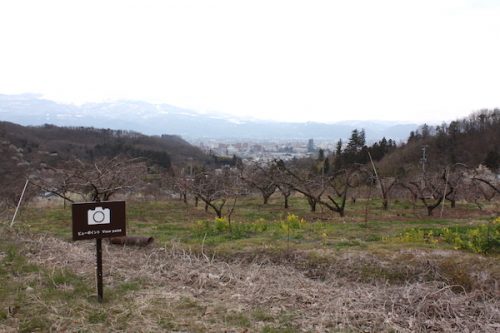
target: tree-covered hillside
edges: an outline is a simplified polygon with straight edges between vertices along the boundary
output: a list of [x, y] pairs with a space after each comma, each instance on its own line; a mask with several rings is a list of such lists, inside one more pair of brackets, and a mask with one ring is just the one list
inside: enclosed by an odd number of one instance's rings
[[51, 164], [62, 160], [75, 159], [90, 160], [103, 157], [113, 157], [121, 154], [133, 157], [144, 157], [150, 164], [154, 164], [169, 170], [175, 163], [181, 164], [188, 159], [204, 163], [210, 159], [199, 149], [191, 145], [178, 136], [167, 135], [157, 136], [147, 136], [136, 132], [119, 130], [99, 129], [88, 127], [61, 127], [50, 125], [46, 125], [38, 127], [24, 126], [6, 122], [0, 122], [0, 139], [4, 144], [11, 145], [21, 152], [25, 160], [31, 163], [41, 162]]
[[418, 130], [410, 133], [407, 143], [387, 155], [381, 162], [381, 167], [388, 170], [395, 170], [403, 166], [418, 165], [424, 162], [429, 168], [439, 168], [451, 164], [461, 163], [474, 168], [481, 164], [496, 172], [500, 166], [500, 109], [482, 110], [472, 114], [466, 118], [435, 126], [422, 125]]

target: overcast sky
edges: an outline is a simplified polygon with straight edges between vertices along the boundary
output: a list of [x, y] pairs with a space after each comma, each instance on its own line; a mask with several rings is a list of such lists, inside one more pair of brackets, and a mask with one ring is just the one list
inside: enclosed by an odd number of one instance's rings
[[79, 1], [1, 0], [0, 8], [0, 94], [37, 93], [56, 101], [76, 103], [121, 99], [134, 99], [166, 103], [205, 112], [215, 112], [247, 117], [299, 121], [332, 121], [358, 119], [429, 121], [452, 120], [482, 108], [500, 107], [500, 1], [418, 0], [315, 1], [231, 0], [223, 1], [193, 0], [165, 1], [89, 0]]

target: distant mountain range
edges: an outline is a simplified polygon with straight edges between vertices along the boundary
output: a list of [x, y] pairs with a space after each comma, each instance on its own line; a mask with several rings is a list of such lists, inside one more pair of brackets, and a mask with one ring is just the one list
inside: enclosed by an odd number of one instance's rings
[[247, 120], [235, 120], [227, 116], [203, 114], [190, 110], [180, 108], [166, 104], [155, 104], [139, 101], [122, 101], [84, 104], [79, 106], [54, 102], [32, 94], [12, 95], [0, 95], [0, 120], [8, 121], [24, 125], [36, 125], [51, 124], [59, 126], [88, 126], [100, 128], [131, 130], [150, 135], [170, 134], [179, 135], [187, 139], [201, 139], [205, 138], [222, 139], [270, 139], [291, 140], [298, 139], [333, 140], [344, 139], [349, 137], [354, 128], [365, 129], [367, 141], [377, 140], [383, 137], [390, 138], [397, 141], [407, 139], [410, 131], [415, 130], [418, 126], [417, 124], [377, 121], [344, 121], [330, 124], [317, 122], [300, 123]]

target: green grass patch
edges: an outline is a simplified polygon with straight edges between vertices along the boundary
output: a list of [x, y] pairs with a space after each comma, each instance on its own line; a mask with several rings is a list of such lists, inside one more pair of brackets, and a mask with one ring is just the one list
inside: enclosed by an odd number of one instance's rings
[[275, 320], [274, 319], [274, 317], [266, 310], [261, 308], [257, 308], [252, 311], [252, 318], [257, 321], [267, 322]]
[[[417, 212], [423, 208], [417, 204], [415, 209], [412, 202], [399, 199], [390, 202], [389, 210], [382, 210], [382, 202], [378, 197], [370, 200], [358, 199], [356, 203], [348, 201], [345, 218], [318, 205], [316, 212], [311, 212], [306, 200], [298, 194], [290, 198], [290, 209], [284, 209], [282, 196], [275, 194], [265, 206], [259, 196], [249, 196], [238, 200], [230, 223], [228, 217], [217, 219], [209, 208], [206, 213], [202, 204], [195, 207], [191, 199], [186, 204], [179, 200], [127, 202], [127, 234], [132, 235], [154, 237], [157, 244], [176, 242], [188, 249], [198, 250], [203, 246], [204, 250], [218, 253], [222, 251], [229, 252], [251, 251], [257, 248], [296, 249], [308, 250], [320, 248], [341, 251], [352, 249], [366, 249], [408, 247], [456, 248], [481, 253], [494, 253], [497, 246], [495, 234], [489, 236], [489, 245], [478, 244], [478, 237], [472, 233], [466, 235], [462, 233], [461, 228], [469, 229], [491, 221], [491, 214], [470, 207], [466, 204], [458, 204], [456, 209], [445, 208], [445, 212], [451, 212], [445, 218], [429, 217]], [[47, 233], [67, 240], [71, 239], [71, 209], [60, 206], [43, 208], [23, 208], [17, 225], [19, 229], [39, 233]], [[445, 241], [443, 235], [429, 237], [428, 229], [437, 232], [443, 231], [445, 227], [459, 234], [461, 240]], [[414, 230], [425, 230], [425, 236], [420, 236]], [[368, 218], [365, 222], [365, 209], [368, 204]], [[418, 239], [410, 242], [413, 232]]]
[[106, 320], [108, 316], [108, 314], [103, 310], [94, 310], [96, 311], [91, 311], [88, 316], [88, 322], [92, 324], [104, 323]]
[[243, 314], [241, 313], [230, 313], [225, 316], [225, 322], [233, 326], [241, 327], [245, 328], [251, 326], [251, 322], [249, 318]]

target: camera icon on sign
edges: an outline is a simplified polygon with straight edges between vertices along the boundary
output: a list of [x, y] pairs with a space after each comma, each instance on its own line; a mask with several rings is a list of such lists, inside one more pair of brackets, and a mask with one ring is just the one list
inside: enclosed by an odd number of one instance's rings
[[108, 208], [97, 207], [94, 209], [89, 209], [88, 212], [88, 225], [93, 225], [110, 224], [110, 209]]

